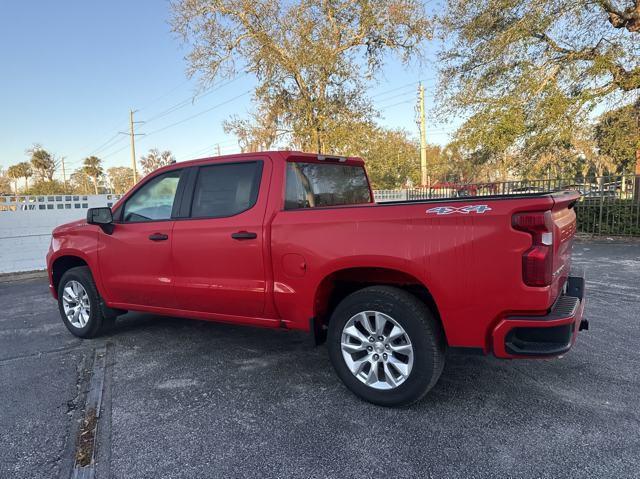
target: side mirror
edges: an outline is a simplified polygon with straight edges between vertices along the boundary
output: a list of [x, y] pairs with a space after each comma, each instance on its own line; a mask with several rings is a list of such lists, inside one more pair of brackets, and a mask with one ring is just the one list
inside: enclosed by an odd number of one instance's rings
[[113, 232], [113, 217], [111, 209], [108, 207], [101, 207], [97, 208], [92, 208], [88, 209], [87, 214], [87, 223], [100, 226], [105, 233], [110, 234]]

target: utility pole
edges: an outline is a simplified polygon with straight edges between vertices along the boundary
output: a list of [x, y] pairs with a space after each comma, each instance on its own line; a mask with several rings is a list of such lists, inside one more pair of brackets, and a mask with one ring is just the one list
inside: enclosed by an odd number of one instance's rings
[[134, 121], [134, 114], [137, 110], [130, 109], [130, 127], [129, 132], [118, 132], [130, 136], [132, 170], [133, 174], [133, 185], [137, 184], [137, 168], [136, 164], [135, 141], [135, 136], [145, 135], [143, 134], [135, 133], [134, 129], [134, 125], [138, 123], [145, 123], [141, 121]]
[[63, 179], [63, 183], [64, 191], [66, 194], [67, 190], [67, 184], [65, 168], [65, 159], [63, 156], [61, 159], [61, 164]]
[[130, 132], [131, 152], [131, 156], [133, 176], [133, 184], [135, 185], [137, 182], [136, 153], [135, 155], [135, 144], [134, 121], [134, 111], [130, 109]]
[[426, 187], [428, 183], [427, 176], [427, 157], [426, 130], [425, 103], [424, 87], [420, 81], [419, 88], [420, 118], [420, 148], [421, 170], [421, 186]]
[[221, 156], [221, 151], [219, 142], [217, 145], [216, 143], [216, 148], [217, 156]]

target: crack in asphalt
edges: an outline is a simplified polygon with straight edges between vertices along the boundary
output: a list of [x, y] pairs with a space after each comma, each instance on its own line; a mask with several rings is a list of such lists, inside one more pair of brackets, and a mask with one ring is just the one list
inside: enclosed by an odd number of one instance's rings
[[44, 356], [61, 354], [71, 352], [81, 351], [91, 349], [87, 346], [78, 345], [78, 346], [59, 348], [57, 348], [45, 351], [41, 351], [28, 354], [21, 355], [0, 359], [0, 366], [9, 363], [22, 360], [40, 357]]

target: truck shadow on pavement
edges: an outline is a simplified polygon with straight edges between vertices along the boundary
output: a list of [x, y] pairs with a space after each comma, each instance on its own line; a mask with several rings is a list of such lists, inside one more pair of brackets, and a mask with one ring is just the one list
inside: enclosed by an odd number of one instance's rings
[[[334, 390], [342, 400], [365, 404], [343, 387], [331, 366], [325, 344], [316, 348], [306, 334], [290, 331], [247, 327], [188, 319], [156, 316], [148, 314], [130, 313], [118, 319], [115, 328], [103, 338], [115, 343], [122, 354], [136, 354], [138, 364], [145, 364], [145, 358], [153, 362], [160, 370], [182, 364], [191, 369], [191, 376], [206, 376], [207, 372], [199, 367], [218, 362], [228, 364], [228, 375], [216, 376], [216, 383], [231, 389], [238, 380], [256, 370], [262, 373], [253, 380], [256, 390], [269, 389], [298, 391], [309, 388], [314, 384]], [[501, 408], [522, 401], [535, 408], [545, 406], [545, 398], [557, 400], [556, 389], [564, 389], [577, 377], [592, 376], [588, 363], [573, 360], [573, 350], [566, 358], [548, 360], [512, 361], [455, 352], [448, 352], [444, 370], [440, 380], [428, 394], [408, 409], [423, 410], [455, 403], [457, 408], [468, 406]], [[297, 376], [300, 382], [293, 388], [290, 379]], [[195, 382], [202, 385], [206, 380]]]

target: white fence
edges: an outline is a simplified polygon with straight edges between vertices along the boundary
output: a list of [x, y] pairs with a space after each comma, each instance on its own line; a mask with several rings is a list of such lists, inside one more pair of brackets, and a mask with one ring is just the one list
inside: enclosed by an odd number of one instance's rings
[[110, 206], [118, 199], [118, 195], [51, 195], [47, 196], [0, 196], [0, 273], [9, 273], [44, 269], [46, 265], [45, 258], [50, 242], [51, 232], [56, 226], [86, 217], [87, 209], [91, 207]]
[[[117, 195], [47, 195], [43, 196], [0, 196], [0, 273], [10, 273], [44, 269], [46, 265], [45, 258], [49, 245], [52, 231], [58, 225], [86, 217], [86, 212], [89, 207], [110, 206], [121, 196]], [[407, 190], [374, 190], [375, 202], [407, 200]]]
[[408, 190], [404, 189], [396, 189], [392, 190], [374, 190], [374, 200], [379, 203], [383, 202], [396, 201], [406, 201], [408, 198]]

